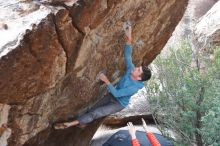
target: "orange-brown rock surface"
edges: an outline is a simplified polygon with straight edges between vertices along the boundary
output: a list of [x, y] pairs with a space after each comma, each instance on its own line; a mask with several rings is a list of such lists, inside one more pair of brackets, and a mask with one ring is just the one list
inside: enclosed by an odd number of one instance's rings
[[72, 128], [61, 131], [54, 131], [51, 127], [52, 123], [73, 118], [78, 112], [92, 103], [102, 96], [104, 86], [95, 80], [99, 71], [103, 70], [107, 72], [107, 76], [113, 81], [117, 79], [123, 72], [124, 67], [123, 58], [123, 48], [124, 40], [122, 28], [123, 23], [127, 20], [131, 21], [133, 29], [133, 39], [134, 44], [133, 55], [134, 61], [136, 65], [143, 63], [148, 64], [158, 55], [165, 44], [181, 18], [187, 4], [187, 0], [126, 0], [80, 0], [77, 5], [65, 9], [61, 9], [56, 13], [51, 13], [36, 26], [34, 26], [32, 30], [28, 30], [19, 45], [13, 50], [6, 55], [0, 58], [0, 102], [11, 106], [9, 113], [9, 126], [12, 130], [12, 134], [9, 140], [9, 146], [19, 146], [23, 145], [30, 146], [36, 145], [46, 146], [75, 145], [88, 146], [91, 138], [101, 121], [97, 121], [84, 129]]

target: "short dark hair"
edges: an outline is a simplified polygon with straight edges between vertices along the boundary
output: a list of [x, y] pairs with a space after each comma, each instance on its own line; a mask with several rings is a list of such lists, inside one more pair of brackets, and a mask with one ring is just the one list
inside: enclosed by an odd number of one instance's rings
[[142, 66], [143, 73], [141, 75], [141, 81], [146, 81], [150, 79], [151, 77], [151, 70], [147, 67], [149, 66]]

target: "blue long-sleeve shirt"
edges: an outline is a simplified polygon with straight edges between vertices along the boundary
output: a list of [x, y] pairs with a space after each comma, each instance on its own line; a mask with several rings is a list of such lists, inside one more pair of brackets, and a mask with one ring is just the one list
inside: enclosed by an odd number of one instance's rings
[[116, 85], [115, 88], [112, 84], [108, 84], [108, 88], [110, 92], [117, 100], [122, 106], [127, 106], [132, 95], [133, 95], [140, 89], [144, 87], [144, 83], [142, 81], [132, 80], [131, 77], [131, 71], [133, 70], [134, 66], [133, 62], [132, 61], [132, 46], [128, 44], [125, 44], [124, 49], [124, 55], [126, 67], [126, 71], [125, 74], [124, 74]]

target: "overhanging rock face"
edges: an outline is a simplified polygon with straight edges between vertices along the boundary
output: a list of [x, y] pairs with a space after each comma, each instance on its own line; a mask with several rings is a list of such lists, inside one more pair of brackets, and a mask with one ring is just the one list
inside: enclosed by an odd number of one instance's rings
[[6, 55], [0, 58], [0, 99], [1, 103], [12, 105], [9, 114], [9, 125], [12, 130], [12, 134], [9, 140], [9, 146], [32, 145], [38, 145], [53, 146], [62, 144], [64, 146], [75, 145], [88, 146], [90, 140], [101, 120], [89, 125], [85, 130], [73, 128], [62, 131], [54, 131], [51, 127], [52, 123], [74, 117], [78, 111], [88, 106], [100, 97], [103, 90], [103, 86], [95, 80], [99, 71], [104, 70], [111, 81], [118, 79], [120, 74], [122, 74], [124, 69], [123, 54], [124, 37], [123, 36], [122, 26], [125, 21], [130, 20], [133, 28], [133, 39], [134, 45], [133, 54], [134, 62], [137, 66], [141, 63], [148, 64], [158, 55], [165, 44], [181, 18], [187, 4], [187, 0], [116, 0], [80, 0], [77, 6], [69, 7], [65, 9], [61, 9], [55, 14], [51, 13], [38, 25], [33, 27], [32, 31], [27, 31], [20, 44], [20, 45]]

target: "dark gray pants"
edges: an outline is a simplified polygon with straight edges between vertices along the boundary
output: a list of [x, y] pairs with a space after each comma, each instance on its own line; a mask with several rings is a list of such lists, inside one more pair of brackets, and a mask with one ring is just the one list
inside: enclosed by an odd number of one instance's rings
[[77, 120], [78, 120], [80, 124], [86, 124], [91, 122], [96, 119], [112, 114], [122, 110], [124, 107], [110, 94], [108, 94], [105, 96], [100, 100], [90, 109], [84, 114], [78, 117]]

